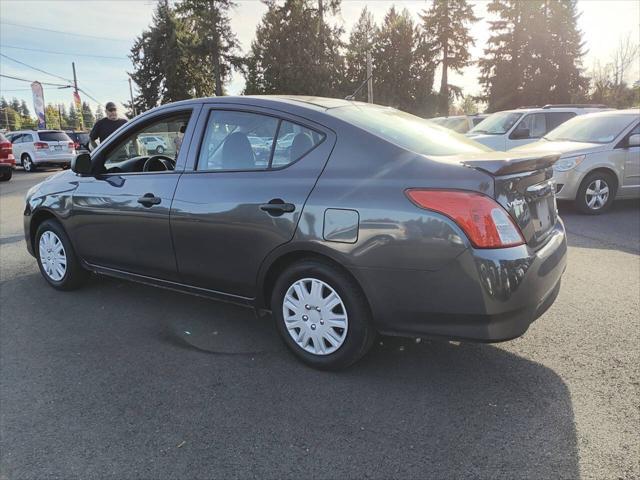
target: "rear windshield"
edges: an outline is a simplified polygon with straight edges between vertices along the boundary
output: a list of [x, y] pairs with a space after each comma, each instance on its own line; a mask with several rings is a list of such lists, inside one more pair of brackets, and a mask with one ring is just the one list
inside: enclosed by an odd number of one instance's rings
[[401, 147], [420, 154], [438, 156], [491, 151], [492, 150], [455, 132], [439, 126], [429, 121], [413, 115], [391, 108], [374, 105], [352, 105], [347, 107], [337, 108], [328, 111], [335, 116]]
[[521, 117], [523, 113], [509, 112], [498, 112], [489, 116], [475, 126], [469, 133], [501, 135], [509, 131], [513, 126]]
[[39, 139], [46, 142], [57, 141], [70, 141], [69, 137], [66, 133], [62, 132], [38, 132]]
[[81, 134], [76, 134], [78, 138], [78, 141], [82, 144], [86, 144], [90, 142], [90, 138], [88, 133], [79, 133]]
[[547, 134], [544, 138], [551, 141], [566, 141], [592, 143], [609, 143], [616, 139], [631, 122], [636, 121], [638, 117], [630, 115], [608, 115], [593, 116], [587, 115], [576, 117], [562, 124]]

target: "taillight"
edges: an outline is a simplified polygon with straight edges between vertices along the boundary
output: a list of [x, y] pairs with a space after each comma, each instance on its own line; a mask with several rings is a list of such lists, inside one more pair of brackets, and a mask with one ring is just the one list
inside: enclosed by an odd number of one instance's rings
[[49, 147], [50, 146], [46, 143], [42, 142], [34, 142], [34, 146], [36, 150], [48, 149]]
[[452, 219], [465, 233], [475, 248], [498, 248], [515, 246], [525, 243], [519, 229], [505, 210], [492, 198], [477, 192], [449, 190], [410, 189], [405, 192], [413, 203], [422, 208], [443, 214]]
[[12, 151], [12, 146], [11, 142], [0, 142], [0, 150], [8, 151]]
[[69, 148], [72, 149], [79, 149], [79, 145], [80, 146], [78, 142], [69, 142]]

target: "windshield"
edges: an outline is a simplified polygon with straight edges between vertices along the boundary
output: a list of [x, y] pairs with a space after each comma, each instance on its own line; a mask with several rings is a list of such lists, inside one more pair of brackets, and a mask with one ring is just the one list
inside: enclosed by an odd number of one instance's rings
[[593, 116], [587, 115], [576, 117], [562, 124], [547, 134], [544, 138], [550, 141], [567, 141], [604, 144], [609, 143], [616, 139], [620, 134], [629, 124], [638, 118], [632, 115], [607, 115]]
[[504, 134], [509, 131], [518, 120], [522, 117], [523, 113], [509, 112], [498, 112], [489, 116], [475, 126], [469, 133], [492, 134]]
[[335, 116], [401, 147], [416, 153], [428, 155], [452, 155], [464, 153], [476, 153], [490, 151], [492, 150], [453, 131], [440, 127], [429, 121], [413, 115], [391, 108], [374, 105], [351, 105], [353, 106], [332, 109], [328, 111]]

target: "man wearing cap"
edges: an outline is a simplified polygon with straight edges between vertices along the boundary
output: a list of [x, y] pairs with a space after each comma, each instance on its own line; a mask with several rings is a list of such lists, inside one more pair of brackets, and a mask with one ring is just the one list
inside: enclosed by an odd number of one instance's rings
[[105, 108], [107, 116], [97, 121], [90, 132], [90, 139], [95, 147], [95, 141], [98, 140], [102, 143], [116, 130], [121, 126], [128, 122], [126, 119], [118, 118], [117, 106], [112, 102], [108, 102]]

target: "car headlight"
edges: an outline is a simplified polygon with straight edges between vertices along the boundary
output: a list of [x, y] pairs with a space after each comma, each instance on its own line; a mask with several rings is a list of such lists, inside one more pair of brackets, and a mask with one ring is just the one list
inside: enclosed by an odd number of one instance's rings
[[581, 155], [577, 156], [564, 158], [559, 159], [553, 166], [554, 170], [562, 172], [570, 170], [574, 168], [578, 165], [585, 159], [586, 155]]

